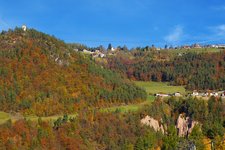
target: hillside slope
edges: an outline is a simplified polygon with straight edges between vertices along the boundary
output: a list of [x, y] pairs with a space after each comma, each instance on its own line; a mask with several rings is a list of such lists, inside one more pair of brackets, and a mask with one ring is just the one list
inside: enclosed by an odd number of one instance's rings
[[129, 78], [135, 80], [146, 81], [169, 82], [174, 85], [184, 85], [187, 89], [192, 90], [221, 90], [225, 89], [225, 50], [221, 50], [218, 52], [211, 52], [199, 53], [190, 50], [183, 54], [177, 55], [172, 52], [158, 51], [148, 51], [134, 50], [129, 52], [124, 52], [120, 51], [115, 55], [107, 58], [107, 62], [105, 65], [112, 70], [114, 70], [123, 74]]
[[145, 91], [139, 88], [129, 81], [123, 78], [119, 75], [109, 70], [103, 68], [95, 64], [91, 59], [84, 55], [79, 54], [70, 49], [64, 42], [46, 34], [30, 29], [25, 32], [21, 29], [17, 28], [6, 32], [2, 32], [0, 36], [0, 110], [5, 111], [17, 111], [29, 114], [35, 114], [41, 116], [47, 116], [62, 113], [70, 113], [88, 106], [100, 106], [104, 104], [117, 103], [131, 103], [138, 100], [145, 99], [146, 95]]

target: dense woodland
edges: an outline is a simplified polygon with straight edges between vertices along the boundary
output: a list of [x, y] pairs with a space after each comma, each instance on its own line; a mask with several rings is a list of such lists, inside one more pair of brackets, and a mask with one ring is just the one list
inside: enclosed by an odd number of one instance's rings
[[21, 29], [17, 28], [15, 30], [3, 31], [0, 36], [0, 110], [8, 112], [13, 111], [21, 112], [25, 114], [34, 114], [40, 116], [46, 116], [63, 113], [71, 113], [88, 106], [96, 106], [109, 105], [115, 103], [132, 103], [146, 99], [146, 92], [133, 84], [133, 83], [114, 72], [97, 65], [87, 56], [75, 52], [67, 46], [64, 42], [45, 34], [32, 29], [30, 29], [25, 32]]
[[[170, 98], [169, 100], [163, 101], [160, 99], [156, 100], [151, 106], [147, 106], [138, 112], [125, 114], [121, 114], [117, 112], [113, 113], [100, 113], [95, 109], [83, 111], [75, 118], [70, 118], [66, 115], [62, 118], [60, 118], [53, 123], [42, 121], [41, 118], [36, 122], [32, 122], [28, 120], [21, 120], [13, 123], [9, 120], [6, 124], [0, 126], [0, 148], [3, 149], [79, 149], [96, 149], [137, 150], [145, 150], [153, 148], [161, 148], [167, 150], [182, 148], [187, 149], [190, 145], [190, 143], [194, 143], [199, 150], [203, 149], [210, 145], [210, 140], [207, 142], [202, 142], [207, 139], [207, 138], [214, 142], [214, 148], [219, 150], [224, 148], [223, 139], [225, 123], [224, 117], [225, 111], [224, 109], [225, 105], [221, 99], [212, 98], [208, 101], [193, 99], [194, 98], [178, 99]], [[195, 126], [191, 134], [187, 137], [182, 138], [178, 137], [175, 125], [176, 119], [180, 113], [184, 113], [200, 123], [199, 125]], [[146, 115], [150, 115], [164, 124], [167, 128], [166, 134], [163, 135], [160, 131], [156, 132], [149, 127], [140, 124], [140, 119]]]
[[170, 50], [160, 52], [155, 50], [138, 49], [134, 49], [128, 52], [124, 51], [119, 51], [113, 56], [107, 58], [107, 63], [104, 64], [111, 69], [119, 72], [123, 74], [129, 78], [135, 80], [150, 81], [169, 82], [174, 85], [185, 85], [187, 89], [192, 90], [220, 90], [225, 89], [225, 50], [221, 50], [220, 52], [210, 53], [202, 53], [188, 52], [183, 54], [177, 55], [173, 54]]

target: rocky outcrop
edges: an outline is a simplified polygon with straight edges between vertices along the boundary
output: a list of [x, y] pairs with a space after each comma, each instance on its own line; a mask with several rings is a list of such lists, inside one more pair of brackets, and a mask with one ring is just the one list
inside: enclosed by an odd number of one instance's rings
[[147, 115], [147, 116], [142, 119], [141, 120], [141, 124], [146, 125], [151, 127], [156, 131], [161, 131], [164, 135], [164, 129], [162, 125], [163, 124], [158, 123], [160, 122], [151, 117]]
[[197, 121], [193, 121], [190, 117], [185, 117], [185, 115], [184, 114], [180, 114], [177, 120], [176, 127], [178, 131], [178, 136], [181, 137], [188, 136], [192, 131], [195, 125], [199, 124], [198, 123]]
[[[194, 121], [189, 117], [185, 117], [185, 115], [184, 114], [180, 114], [177, 120], [176, 125], [178, 136], [181, 137], [189, 136], [189, 133], [190, 135], [194, 127], [198, 124], [200, 124], [196, 121]], [[161, 122], [147, 115], [147, 116], [142, 119], [141, 120], [141, 124], [144, 125], [151, 127], [157, 132], [160, 131], [164, 134], [166, 134], [167, 126], [163, 126], [163, 124], [161, 124]]]

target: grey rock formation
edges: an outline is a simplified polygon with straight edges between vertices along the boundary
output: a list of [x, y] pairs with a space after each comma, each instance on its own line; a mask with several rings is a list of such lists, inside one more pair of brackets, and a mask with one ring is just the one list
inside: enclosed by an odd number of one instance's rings
[[177, 120], [176, 127], [178, 131], [178, 136], [181, 137], [188, 136], [192, 131], [194, 127], [195, 126], [199, 123], [197, 121], [193, 121], [190, 117], [185, 117], [185, 115], [184, 114], [180, 114]]
[[151, 127], [156, 131], [160, 131], [164, 134], [165, 131], [164, 130], [163, 125], [159, 123], [160, 122], [151, 117], [147, 115], [145, 118], [141, 119], [141, 124], [146, 125]]

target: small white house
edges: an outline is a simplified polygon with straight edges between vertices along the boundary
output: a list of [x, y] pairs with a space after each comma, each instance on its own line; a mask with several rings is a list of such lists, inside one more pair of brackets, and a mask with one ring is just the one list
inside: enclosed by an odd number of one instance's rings
[[198, 96], [200, 94], [196, 91], [193, 91], [192, 96]]
[[208, 91], [207, 93], [206, 91], [204, 94], [203, 92], [203, 97], [208, 97], [209, 95]]
[[104, 54], [100, 52], [101, 53], [95, 53], [91, 56], [94, 58], [98, 58], [96, 57], [103, 58], [105, 57], [105, 54]]
[[173, 94], [175, 95], [173, 96], [177, 97], [181, 97], [182, 96], [181, 93], [177, 92]]
[[181, 53], [178, 54], [179, 58], [180, 57], [184, 55]]
[[100, 50], [95, 50], [95, 53], [100, 53]]
[[216, 92], [215, 92], [212, 94], [216, 97], [218, 97], [220, 95]]
[[85, 49], [84, 48], [83, 53], [89, 54], [93, 54], [94, 52], [89, 51]]
[[156, 97], [168, 97], [170, 95], [166, 94], [156, 94]]
[[101, 58], [105, 57], [105, 54], [101, 53], [100, 52], [100, 56]]
[[209, 96], [213, 96], [215, 94], [211, 93], [210, 92]]
[[225, 48], [225, 44], [221, 44], [217, 45], [218, 47], [219, 48]]
[[112, 47], [111, 46], [111, 51], [115, 51], [116, 49]]
[[214, 48], [218, 48], [218, 46], [216, 45], [212, 45], [209, 47]]

